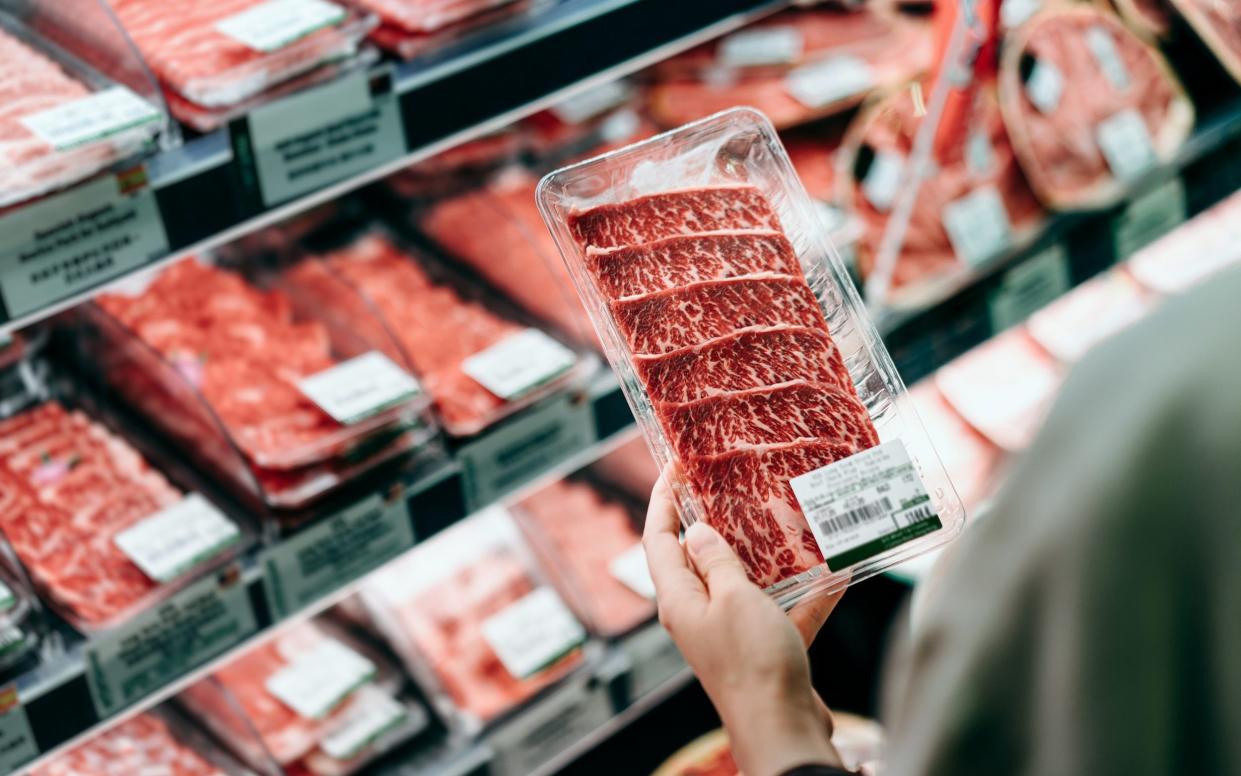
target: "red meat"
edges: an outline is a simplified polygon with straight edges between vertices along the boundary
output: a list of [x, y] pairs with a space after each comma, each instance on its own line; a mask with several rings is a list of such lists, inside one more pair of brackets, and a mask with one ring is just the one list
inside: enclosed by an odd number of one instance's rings
[[139, 774], [166, 776], [224, 776], [224, 771], [216, 767], [195, 751], [178, 741], [166, 723], [152, 713], [143, 713], [113, 726], [92, 738], [30, 771], [29, 776], [135, 776]]

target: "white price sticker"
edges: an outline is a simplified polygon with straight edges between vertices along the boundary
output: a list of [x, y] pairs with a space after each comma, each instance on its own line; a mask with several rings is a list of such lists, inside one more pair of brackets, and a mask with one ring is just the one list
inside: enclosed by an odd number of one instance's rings
[[1100, 26], [1094, 26], [1086, 31], [1086, 39], [1087, 45], [1098, 65], [1113, 88], [1121, 92], [1127, 91], [1131, 83], [1130, 75], [1121, 58], [1111, 34], [1108, 30]]
[[566, 124], [577, 125], [594, 118], [625, 103], [630, 95], [630, 88], [624, 81], [615, 80], [590, 89], [561, 101], [551, 108], [552, 113]]
[[892, 206], [901, 181], [905, 160], [904, 155], [894, 151], [880, 150], [875, 155], [871, 165], [862, 183], [862, 192], [871, 205], [881, 212], [887, 212]]
[[372, 679], [376, 673], [376, 667], [371, 661], [336, 640], [327, 639], [297, 657], [286, 666], [270, 676], [264, 684], [268, 692], [304, 719], [322, 719], [352, 693]]
[[1136, 109], [1129, 108], [1119, 112], [1096, 126], [1096, 141], [1112, 172], [1121, 182], [1130, 182], [1140, 177], [1157, 163], [1157, 158], [1152, 139], [1144, 120]]
[[177, 503], [142, 520], [115, 535], [113, 541], [149, 578], [160, 583], [170, 581], [239, 540], [240, 534], [238, 527], [200, 494], [190, 493]]
[[515, 399], [560, 376], [574, 366], [577, 358], [575, 353], [538, 329], [529, 328], [508, 337], [462, 361], [462, 371], [492, 393], [505, 400]]
[[347, 425], [374, 415], [411, 398], [421, 391], [417, 381], [380, 352], [372, 351], [346, 361], [299, 381], [298, 386], [301, 392], [337, 421]]
[[1057, 109], [1064, 91], [1064, 77], [1060, 70], [1052, 63], [1045, 61], [1036, 61], [1025, 86], [1028, 97], [1038, 110], [1046, 115], [1052, 115]]
[[519, 680], [534, 675], [577, 647], [586, 639], [585, 631], [552, 588], [544, 586], [537, 589], [485, 621], [482, 626], [483, 636], [511, 676]]
[[611, 560], [609, 564], [609, 572], [618, 580], [634, 592], [647, 599], [654, 600], [655, 596], [655, 591], [647, 563], [645, 551], [641, 543], [637, 543], [632, 547]]
[[320, 742], [320, 748], [331, 758], [342, 761], [354, 758], [365, 748], [408, 718], [407, 710], [400, 702], [376, 687], [367, 686], [359, 689], [349, 707], [330, 725]]
[[995, 166], [995, 153], [990, 138], [985, 131], [975, 131], [970, 134], [965, 150], [966, 161], [970, 170], [977, 175], [984, 175]]
[[1013, 240], [1010, 219], [998, 190], [992, 185], [983, 186], [945, 206], [942, 215], [944, 225], [957, 257], [966, 264], [977, 265], [999, 254], [1010, 246]]
[[115, 86], [64, 104], [18, 118], [22, 125], [59, 152], [106, 138], [136, 127], [160, 120], [161, 114], [153, 105], [125, 87]]
[[892, 440], [793, 479], [790, 484], [830, 569], [838, 571], [938, 529], [942, 526], [902, 441]]
[[785, 77], [785, 87], [789, 94], [808, 108], [817, 110], [862, 93], [874, 86], [875, 78], [871, 65], [854, 56], [842, 55], [798, 67]]
[[323, 28], [337, 24], [345, 18], [346, 12], [340, 5], [324, 0], [268, 0], [246, 10], [220, 20], [215, 25], [216, 30], [256, 51], [267, 53], [278, 50]]
[[720, 43], [717, 54], [718, 64], [724, 67], [748, 67], [768, 65], [783, 65], [796, 63], [802, 54], [804, 45], [802, 34], [798, 29], [787, 25], [742, 31], [725, 37]]

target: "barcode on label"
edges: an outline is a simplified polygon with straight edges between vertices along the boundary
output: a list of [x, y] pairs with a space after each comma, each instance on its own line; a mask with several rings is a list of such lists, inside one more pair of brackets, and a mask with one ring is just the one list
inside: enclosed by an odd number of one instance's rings
[[872, 502], [846, 512], [833, 518], [820, 522], [820, 528], [826, 534], [833, 534], [848, 527], [888, 516], [892, 510], [891, 499], [886, 497], [876, 502]]

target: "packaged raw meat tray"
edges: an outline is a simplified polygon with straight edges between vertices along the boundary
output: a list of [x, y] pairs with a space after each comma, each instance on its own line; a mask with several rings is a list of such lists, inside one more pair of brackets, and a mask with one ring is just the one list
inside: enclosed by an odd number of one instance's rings
[[363, 587], [362, 597], [377, 626], [453, 727], [470, 734], [503, 716], [584, 664], [585, 631], [555, 591], [543, 580], [508, 512], [494, 507], [460, 522], [374, 574]]
[[0, 208], [81, 180], [154, 146], [156, 137], [168, 130], [168, 118], [161, 105], [103, 77], [65, 52], [29, 32], [4, 10], [0, 10]]
[[278, 290], [263, 290], [238, 273], [190, 257], [153, 276], [136, 278], [132, 284], [101, 296], [85, 310], [84, 320], [96, 344], [91, 358], [104, 377], [127, 401], [246, 495], [255, 495], [270, 507], [299, 508], [361, 473], [425, 444], [436, 432], [427, 412], [430, 399], [412, 376], [344, 324], [297, 309], [287, 295]]
[[74, 626], [89, 632], [110, 626], [150, 606], [196, 576], [198, 572], [223, 562], [246, 546], [247, 535], [238, 524], [199, 495], [182, 493], [120, 436], [79, 409], [70, 409], [55, 399], [41, 405], [0, 421], [0, 529], [45, 599]]
[[429, 0], [352, 0], [353, 4], [364, 10], [378, 15], [381, 24], [371, 34], [372, 41], [384, 49], [403, 59], [409, 59], [457, 42], [471, 35], [516, 16], [550, 4], [551, 0]]
[[549, 578], [566, 601], [592, 633], [609, 638], [619, 636], [653, 619], [655, 615], [654, 590], [646, 565], [640, 531], [643, 502], [625, 501], [581, 477], [554, 482], [516, 503], [511, 512]]
[[164, 85], [194, 103], [208, 108], [235, 104], [328, 62], [344, 59], [355, 54], [359, 43], [376, 24], [374, 17], [326, 0], [111, 0], [114, 11], [149, 66]]
[[296, 264], [284, 275], [283, 284], [298, 304], [350, 324], [367, 343], [418, 376], [446, 433], [458, 437], [472, 435], [550, 394], [579, 383], [598, 363], [593, 357], [575, 352], [538, 328], [523, 323], [479, 289], [406, 244], [386, 229], [373, 227], [347, 240], [344, 245]]
[[425, 709], [398, 696], [402, 678], [380, 657], [323, 620], [310, 620], [285, 629], [226, 664], [209, 677], [188, 688], [179, 698], [180, 703], [256, 771], [271, 773], [271, 763], [290, 776], [346, 776], [422, 730], [429, 720]]
[[770, 122], [752, 109], [738, 108], [545, 177], [539, 188], [539, 204], [653, 453], [662, 468], [673, 462], [672, 485], [684, 523], [705, 520], [730, 542], [754, 581], [789, 606], [802, 598], [842, 588], [953, 537], [963, 521], [963, 508], [850, 281]]

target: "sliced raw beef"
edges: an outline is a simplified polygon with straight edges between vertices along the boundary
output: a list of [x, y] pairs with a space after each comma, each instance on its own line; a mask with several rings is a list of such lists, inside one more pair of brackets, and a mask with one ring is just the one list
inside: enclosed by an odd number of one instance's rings
[[1241, 5], [1235, 0], [1169, 0], [1190, 24], [1198, 35], [1216, 55], [1234, 79], [1241, 83]]
[[407, 32], [426, 33], [438, 30], [512, 1], [508, 0], [355, 0], [358, 5], [378, 15], [385, 25], [395, 26]]
[[[1001, 109], [1015, 150], [1033, 190], [1047, 206], [1059, 209], [1107, 207], [1122, 197], [1130, 178], [1140, 173], [1143, 159], [1159, 162], [1169, 160], [1186, 139], [1193, 125], [1193, 107], [1163, 57], [1122, 25], [1114, 16], [1083, 6], [1071, 6], [1038, 15], [1017, 30], [1005, 45], [999, 79]], [[1113, 165], [1123, 157], [1123, 174], [1118, 174]], [[1114, 148], [1112, 161], [1103, 154], [1106, 147]]]
[[640, 245], [601, 252], [591, 251], [586, 258], [587, 266], [604, 296], [610, 299], [640, 295], [703, 281], [719, 280], [766, 272], [792, 276], [798, 276], [801, 270], [791, 244], [781, 233], [736, 232], [672, 237]]
[[654, 194], [621, 203], [601, 205], [571, 217], [569, 225], [575, 239], [588, 248], [604, 249], [639, 245], [668, 237], [718, 231], [731, 231], [748, 229], [777, 231], [781, 229], [778, 217], [767, 201], [756, 188], [748, 186], [716, 186]]
[[634, 354], [662, 354], [701, 343], [744, 328], [784, 325], [825, 328], [823, 314], [813, 293], [802, 278], [779, 275], [751, 275], [724, 280], [701, 282], [613, 302], [610, 306], [614, 320]]
[[30, 771], [30, 776], [224, 776], [226, 772], [218, 768], [197, 752], [179, 741], [166, 722], [153, 713], [145, 712], [109, 728]]
[[838, 349], [822, 328], [782, 326], [744, 330], [661, 355], [640, 355], [634, 357], [634, 366], [652, 401], [682, 403], [747, 389], [754, 386], [801, 380], [835, 387], [843, 391], [850, 390], [852, 383]]

